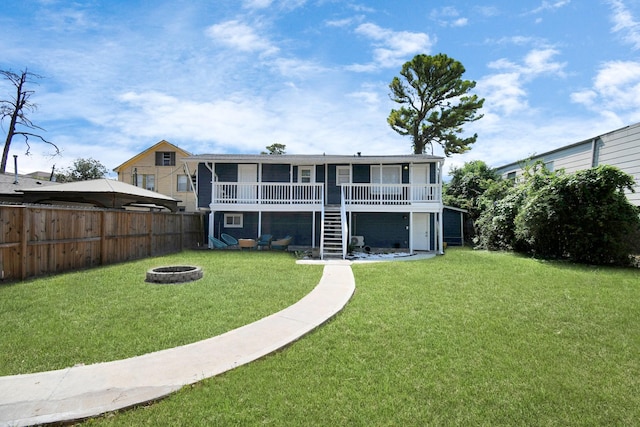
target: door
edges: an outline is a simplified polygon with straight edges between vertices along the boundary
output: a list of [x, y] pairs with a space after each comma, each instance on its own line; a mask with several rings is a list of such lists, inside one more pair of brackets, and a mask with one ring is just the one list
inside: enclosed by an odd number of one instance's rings
[[257, 203], [257, 164], [238, 164], [238, 194], [237, 198], [239, 203]]
[[428, 201], [429, 190], [425, 184], [429, 184], [429, 172], [430, 172], [428, 164], [416, 164], [412, 166], [411, 182], [412, 186], [412, 201]]
[[425, 251], [430, 250], [430, 238], [429, 234], [430, 226], [430, 213], [413, 213], [412, 230], [413, 250], [421, 250]]
[[342, 184], [347, 184], [351, 183], [350, 166], [336, 166], [336, 187], [335, 192], [332, 198], [332, 201], [335, 200], [336, 204], [341, 203], [342, 198], [341, 194], [342, 188]]

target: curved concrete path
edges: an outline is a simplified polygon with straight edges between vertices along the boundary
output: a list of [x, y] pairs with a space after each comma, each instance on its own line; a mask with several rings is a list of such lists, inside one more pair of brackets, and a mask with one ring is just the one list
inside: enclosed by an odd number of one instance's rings
[[219, 336], [191, 344], [123, 360], [38, 373], [0, 377], [0, 426], [20, 426], [82, 419], [164, 397], [182, 387], [219, 374], [262, 357], [279, 349], [303, 336], [331, 318], [343, 308], [352, 296], [355, 289], [355, 282], [349, 261], [331, 261], [326, 263], [320, 283], [305, 297], [293, 305], [277, 313]]

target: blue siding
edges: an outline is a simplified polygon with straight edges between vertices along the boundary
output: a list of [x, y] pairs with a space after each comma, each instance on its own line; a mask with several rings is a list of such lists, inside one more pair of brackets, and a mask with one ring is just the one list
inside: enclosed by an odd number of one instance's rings
[[324, 165], [316, 165], [316, 182], [319, 183], [324, 183], [325, 181], [325, 169]]
[[408, 248], [409, 234], [408, 225], [409, 227], [408, 213], [379, 213], [359, 212], [352, 215], [352, 220], [351, 235], [364, 235], [365, 245], [372, 247], [389, 248]]
[[[298, 213], [280, 212], [263, 212], [262, 217], [262, 234], [272, 234], [275, 239], [290, 235], [293, 237], [291, 245], [312, 246], [312, 225], [314, 218], [311, 212]], [[258, 213], [254, 212], [243, 212], [243, 228], [230, 228], [224, 227], [224, 212], [215, 212], [214, 236], [218, 238], [223, 232], [237, 238], [257, 238]], [[319, 215], [316, 215], [316, 233], [320, 234], [320, 226]], [[319, 243], [319, 236], [316, 237], [316, 247]]]
[[[262, 215], [262, 229], [264, 234], [272, 234], [275, 239], [284, 237], [289, 234], [293, 237], [291, 245], [312, 246], [312, 233], [313, 213], [309, 212], [299, 213], [271, 212], [264, 212]], [[318, 235], [320, 231], [318, 227], [317, 231]]]
[[357, 164], [353, 166], [353, 172], [352, 170], [353, 178], [353, 183], [370, 183], [370, 166], [368, 165]]
[[218, 182], [237, 182], [238, 178], [238, 168], [237, 164], [227, 164], [221, 163], [215, 165], [215, 174], [216, 172]]
[[229, 234], [236, 238], [257, 238], [258, 213], [254, 212], [243, 212], [243, 228], [230, 228], [224, 227], [224, 223], [223, 221], [225, 212], [215, 212], [215, 213], [214, 231], [213, 235], [218, 238], [223, 233]]
[[263, 164], [262, 169], [262, 182], [290, 182], [290, 166], [287, 164]]
[[197, 172], [198, 176], [198, 186], [197, 190], [198, 198], [198, 207], [204, 208], [208, 208], [211, 202], [212, 182], [212, 175], [210, 170], [203, 163], [199, 163]]

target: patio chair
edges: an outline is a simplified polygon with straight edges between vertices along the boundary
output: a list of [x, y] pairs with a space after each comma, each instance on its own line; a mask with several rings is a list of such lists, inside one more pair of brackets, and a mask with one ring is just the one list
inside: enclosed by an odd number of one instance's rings
[[260, 236], [257, 242], [257, 245], [259, 249], [265, 247], [269, 249], [271, 248], [271, 244], [273, 237], [271, 234], [265, 234], [261, 236]]
[[229, 246], [224, 242], [211, 236], [209, 236], [209, 240], [211, 243], [214, 249], [221, 249], [226, 248]]
[[274, 240], [271, 243], [271, 248], [277, 250], [287, 250], [289, 245], [290, 244], [292, 240], [292, 236], [288, 235], [285, 237], [280, 239]]
[[221, 240], [225, 243], [230, 246], [236, 246], [239, 244], [238, 240], [234, 237], [225, 233], [222, 233], [220, 237], [221, 237]]

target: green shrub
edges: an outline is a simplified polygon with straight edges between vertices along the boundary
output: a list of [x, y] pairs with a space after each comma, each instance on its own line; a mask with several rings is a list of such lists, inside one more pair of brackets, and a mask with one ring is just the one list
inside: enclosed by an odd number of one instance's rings
[[626, 265], [630, 264], [630, 255], [639, 253], [640, 237], [640, 210], [629, 202], [624, 191], [633, 191], [633, 178], [614, 167], [602, 166], [569, 174], [562, 172], [552, 173], [538, 163], [525, 170], [524, 179], [501, 198], [492, 200], [487, 196], [492, 193], [488, 190], [482, 200], [484, 209], [476, 223], [477, 236], [475, 242], [479, 248], [494, 250], [513, 250], [548, 259], [565, 259], [579, 263]]

